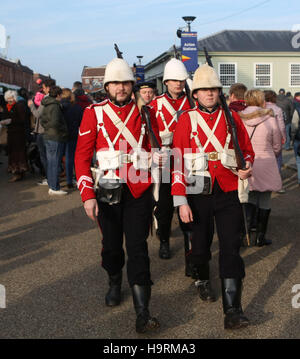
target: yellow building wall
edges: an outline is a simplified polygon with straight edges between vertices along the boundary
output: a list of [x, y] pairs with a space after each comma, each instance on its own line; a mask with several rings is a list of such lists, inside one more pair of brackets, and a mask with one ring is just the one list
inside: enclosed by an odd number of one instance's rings
[[[218, 71], [219, 63], [237, 63], [237, 82], [243, 83], [250, 89], [255, 87], [255, 63], [268, 63], [272, 64], [272, 87], [262, 87], [261, 90], [271, 89], [278, 93], [280, 88], [284, 88], [286, 92], [290, 91], [293, 95], [296, 92], [300, 92], [300, 87], [290, 87], [290, 63], [300, 63], [300, 54], [290, 53], [286, 53], [282, 54], [278, 53], [263, 54], [259, 53], [234, 53], [230, 54], [226, 53], [210, 53], [210, 55], [214, 66]], [[198, 64], [206, 62], [204, 56], [199, 51]], [[229, 88], [224, 87], [224, 92], [227, 93]]]

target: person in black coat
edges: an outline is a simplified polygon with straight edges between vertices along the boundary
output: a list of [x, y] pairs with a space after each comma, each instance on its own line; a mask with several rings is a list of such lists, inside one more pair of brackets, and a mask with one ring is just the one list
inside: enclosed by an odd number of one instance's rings
[[66, 144], [65, 154], [66, 160], [66, 170], [67, 184], [68, 188], [74, 188], [73, 178], [74, 160], [75, 152], [77, 141], [79, 127], [82, 119], [83, 114], [83, 110], [81, 106], [75, 101], [75, 97], [70, 89], [63, 89], [61, 103], [64, 116], [67, 124], [69, 136], [69, 140]]

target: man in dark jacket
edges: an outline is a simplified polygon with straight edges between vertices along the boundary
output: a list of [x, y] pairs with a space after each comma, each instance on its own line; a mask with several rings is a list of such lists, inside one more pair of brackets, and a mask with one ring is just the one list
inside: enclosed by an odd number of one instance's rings
[[290, 135], [291, 129], [291, 124], [293, 112], [293, 106], [292, 101], [288, 98], [286, 97], [284, 89], [280, 89], [279, 93], [277, 97], [276, 104], [281, 108], [283, 112], [285, 125], [286, 129], [286, 140], [284, 149], [287, 150], [292, 150], [291, 143], [291, 133]]
[[44, 107], [41, 117], [41, 124], [45, 130], [43, 135], [46, 149], [47, 163], [47, 177], [49, 189], [49, 195], [66, 195], [68, 192], [60, 190], [59, 177], [59, 171], [64, 151], [65, 143], [68, 139], [68, 132], [67, 127], [60, 104], [60, 99], [62, 91], [59, 87], [55, 86], [50, 88], [49, 95], [42, 100], [42, 104]]
[[75, 82], [74, 82], [72, 90], [75, 96], [76, 102], [80, 105], [83, 110], [87, 107], [92, 104], [92, 102], [87, 95], [86, 96], [82, 87], [82, 83], [78, 81], [77, 81]]

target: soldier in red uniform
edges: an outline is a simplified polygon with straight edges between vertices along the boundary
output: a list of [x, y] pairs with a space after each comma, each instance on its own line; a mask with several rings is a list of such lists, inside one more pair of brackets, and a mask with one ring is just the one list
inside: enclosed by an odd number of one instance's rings
[[[180, 113], [191, 108], [189, 101], [184, 91], [185, 83], [189, 76], [183, 63], [179, 60], [173, 58], [165, 65], [163, 81], [167, 88], [166, 93], [155, 98], [150, 104], [155, 110], [159, 132], [164, 149], [172, 149], [173, 134]], [[162, 176], [163, 180], [160, 186], [159, 199], [155, 213], [158, 225], [157, 233], [159, 237], [160, 241], [159, 257], [163, 259], [167, 259], [171, 258], [169, 241], [172, 219], [174, 210], [173, 201], [171, 194], [171, 179], [168, 173], [169, 169], [166, 167]], [[185, 237], [185, 242], [188, 242], [188, 228], [181, 223], [181, 227]], [[186, 274], [188, 274], [186, 269]]]
[[[149, 170], [151, 155], [151, 147], [145, 126], [135, 101], [131, 99], [133, 85], [135, 81], [132, 71], [126, 62], [118, 58], [111, 61], [106, 68], [104, 82], [104, 87], [109, 98], [99, 104], [92, 105], [85, 110], [79, 133], [75, 159], [76, 177], [86, 213], [93, 220], [97, 219], [103, 235], [102, 244], [102, 266], [107, 271], [109, 278], [109, 289], [106, 295], [105, 300], [107, 306], [115, 306], [121, 303], [121, 294], [122, 269], [125, 263], [125, 257], [123, 249], [123, 235], [125, 235], [128, 260], [127, 265], [127, 276], [132, 291], [133, 301], [136, 312], [136, 331], [140, 333], [159, 327], [158, 321], [150, 316], [148, 307], [150, 299], [152, 282], [150, 274], [150, 263], [148, 253], [147, 240], [151, 221], [152, 207], [151, 174]], [[94, 177], [90, 167], [95, 150], [98, 166], [94, 171]], [[155, 126], [155, 116], [154, 111], [151, 116]]]
[[[197, 279], [196, 284], [201, 299], [207, 301], [214, 301], [215, 297], [209, 281], [209, 262], [211, 258], [210, 248], [213, 240], [215, 219], [219, 243], [219, 272], [222, 284], [223, 309], [225, 314], [224, 327], [230, 329], [238, 328], [248, 325], [248, 319], [244, 316], [241, 305], [242, 281], [245, 275], [244, 263], [239, 253], [241, 242], [240, 235], [242, 219], [242, 210], [238, 195], [238, 178], [245, 180], [251, 175], [251, 165], [254, 160], [254, 153], [247, 133], [237, 112], [232, 114], [236, 124], [239, 143], [248, 169], [235, 171], [237, 166], [230, 134], [224, 113], [218, 102], [220, 89], [222, 85], [214, 69], [206, 64], [197, 69], [194, 76], [192, 90], [193, 97], [197, 102], [197, 108], [185, 112], [181, 116], [175, 130], [173, 144], [179, 157], [175, 161], [172, 185], [172, 194], [174, 198], [174, 205], [179, 207], [180, 216], [183, 222], [192, 224], [192, 246], [188, 259], [193, 267]], [[183, 160], [183, 167], [179, 168], [176, 164]]]

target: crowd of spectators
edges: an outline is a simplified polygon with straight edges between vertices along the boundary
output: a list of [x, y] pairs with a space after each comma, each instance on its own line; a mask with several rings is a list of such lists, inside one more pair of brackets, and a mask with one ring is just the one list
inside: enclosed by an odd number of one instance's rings
[[28, 170], [40, 172], [41, 180], [38, 184], [48, 186], [48, 195], [67, 195], [67, 191], [61, 189], [60, 183], [62, 178], [66, 176], [67, 188], [72, 189], [76, 184], [74, 173], [74, 158], [78, 133], [84, 109], [95, 101], [85, 94], [79, 81], [75, 82], [72, 89], [58, 87], [53, 79], [48, 79], [44, 81], [38, 80], [39, 90], [34, 94], [30, 94], [24, 88], [17, 91], [11, 90], [6, 91], [0, 98], [0, 146], [8, 156], [8, 172], [12, 174], [9, 182], [21, 181]]

